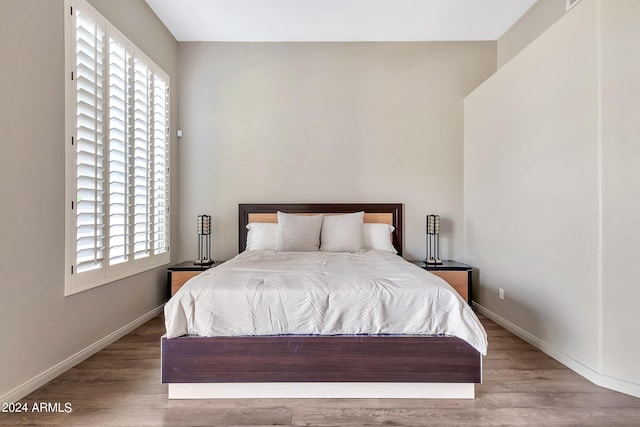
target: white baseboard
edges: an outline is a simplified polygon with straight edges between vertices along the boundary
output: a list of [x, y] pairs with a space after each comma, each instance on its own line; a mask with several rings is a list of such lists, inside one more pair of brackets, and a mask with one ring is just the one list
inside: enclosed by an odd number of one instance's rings
[[164, 306], [159, 306], [103, 338], [66, 359], [43, 372], [39, 374], [23, 384], [17, 387], [0, 397], [0, 402], [16, 402], [63, 373], [127, 334], [162, 312]]
[[284, 398], [288, 399], [313, 398], [317, 399], [334, 398], [380, 398], [389, 399], [393, 398], [416, 399], [475, 399], [475, 383], [359, 383], [319, 382], [316, 383], [168, 383], [168, 399], [216, 399], [239, 398]]
[[514, 334], [524, 340], [595, 384], [612, 390], [631, 395], [636, 397], [640, 397], [640, 384], [635, 383], [608, 376], [595, 371], [587, 366], [567, 355], [559, 351], [545, 342], [516, 325], [477, 303], [473, 301], [473, 306], [477, 311]]

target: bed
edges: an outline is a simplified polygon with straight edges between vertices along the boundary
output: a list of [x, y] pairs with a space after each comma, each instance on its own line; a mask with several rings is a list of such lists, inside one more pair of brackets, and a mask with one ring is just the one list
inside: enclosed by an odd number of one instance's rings
[[[191, 294], [192, 301], [178, 294], [167, 305], [167, 334], [161, 338], [162, 382], [169, 384], [169, 398], [255, 398], [272, 397], [295, 398], [474, 398], [476, 383], [482, 382], [482, 354], [486, 352], [486, 333], [475, 330], [479, 323], [465, 302], [442, 280], [436, 277], [428, 292], [447, 301], [448, 307], [435, 315], [423, 315], [421, 310], [432, 310], [417, 291], [408, 286], [399, 287], [392, 280], [377, 293], [386, 295], [390, 287], [400, 288], [402, 293], [391, 297], [397, 306], [406, 307], [404, 300], [412, 300], [416, 305], [405, 311], [395, 313], [385, 304], [386, 317], [379, 316], [374, 306], [360, 308], [358, 316], [371, 316], [378, 325], [372, 331], [362, 327], [343, 313], [323, 312], [321, 316], [340, 326], [339, 333], [313, 320], [296, 321], [296, 316], [305, 316], [322, 302], [333, 298], [328, 310], [341, 304], [356, 308], [359, 299], [368, 301], [370, 288], [334, 286], [341, 294], [329, 297], [321, 292], [332, 285], [332, 268], [347, 272], [354, 265], [360, 266], [359, 276], [378, 269], [386, 277], [397, 277], [419, 288], [418, 280], [429, 273], [401, 259], [402, 249], [402, 204], [240, 204], [239, 209], [239, 256], [208, 272], [218, 283], [215, 293], [208, 287], [206, 275], [201, 274], [185, 285], [183, 294]], [[264, 250], [247, 251], [247, 224], [277, 222], [278, 211], [297, 215], [318, 214], [331, 215], [364, 212], [364, 223], [391, 225], [393, 230], [388, 238], [399, 255], [375, 251], [349, 254], [318, 253], [302, 254]], [[318, 270], [323, 282], [315, 291], [300, 287], [301, 300], [295, 297], [270, 297], [269, 289], [285, 285], [272, 283], [260, 275], [279, 278], [283, 264], [291, 277], [306, 276], [308, 271]], [[436, 334], [424, 332], [421, 318], [453, 317], [452, 327]], [[200, 316], [209, 310], [218, 316], [209, 331], [199, 328], [197, 322], [188, 322], [198, 311]], [[248, 295], [258, 295], [267, 302], [253, 305], [253, 312], [246, 314], [236, 309]], [[225, 292], [241, 302], [223, 303], [211, 310], [197, 300], [217, 301]], [[240, 297], [232, 291], [238, 276], [256, 285]], [[219, 315], [228, 308], [229, 322]], [[295, 333], [290, 333], [288, 322], [296, 325]], [[262, 314], [256, 308], [269, 306], [269, 310]], [[315, 303], [304, 306], [310, 294]], [[469, 332], [460, 323], [469, 323]]]

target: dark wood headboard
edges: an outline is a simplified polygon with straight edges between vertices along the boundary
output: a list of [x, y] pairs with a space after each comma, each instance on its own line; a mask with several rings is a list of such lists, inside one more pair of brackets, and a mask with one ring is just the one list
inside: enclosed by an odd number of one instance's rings
[[279, 204], [239, 204], [239, 252], [245, 251], [246, 245], [247, 231], [246, 226], [249, 222], [250, 214], [274, 214], [279, 211], [290, 213], [340, 214], [358, 212], [363, 211], [367, 214], [389, 214], [391, 218], [389, 222], [396, 228], [392, 234], [392, 242], [398, 253], [402, 257], [403, 240], [402, 223], [403, 219], [402, 204], [394, 203], [366, 203], [347, 203], [331, 204], [327, 203], [311, 204]]

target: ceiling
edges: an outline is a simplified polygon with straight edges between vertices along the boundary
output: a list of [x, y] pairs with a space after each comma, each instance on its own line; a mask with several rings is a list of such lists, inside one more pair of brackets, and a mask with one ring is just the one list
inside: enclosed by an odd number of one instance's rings
[[258, 41], [262, 42], [355, 41], [451, 41], [498, 40], [537, 0], [145, 0], [178, 41]]

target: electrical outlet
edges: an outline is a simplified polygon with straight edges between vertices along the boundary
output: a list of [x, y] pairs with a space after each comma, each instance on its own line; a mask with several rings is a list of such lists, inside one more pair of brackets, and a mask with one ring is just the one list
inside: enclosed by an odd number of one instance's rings
[[503, 288], [499, 288], [498, 297], [500, 300], [504, 300], [505, 299], [504, 294], [504, 290]]

